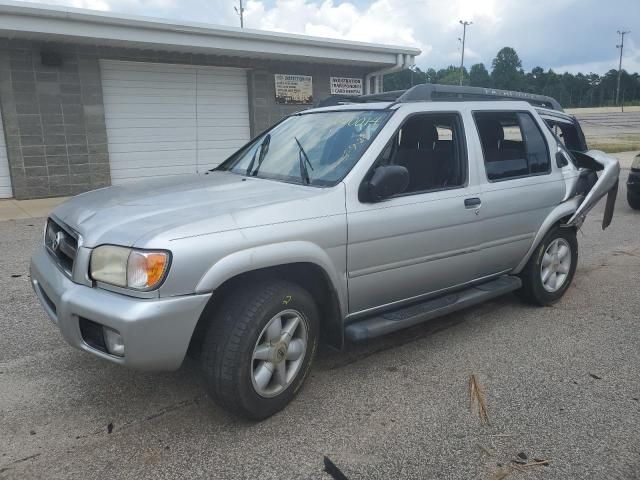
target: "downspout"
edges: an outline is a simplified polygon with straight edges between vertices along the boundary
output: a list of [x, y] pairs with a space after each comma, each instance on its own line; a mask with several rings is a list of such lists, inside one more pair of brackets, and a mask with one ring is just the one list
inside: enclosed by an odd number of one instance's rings
[[[407, 54], [397, 54], [396, 64], [390, 67], [373, 72], [370, 73], [365, 76], [365, 94], [378, 93], [382, 92], [383, 88], [383, 75], [403, 70], [410, 67], [414, 64], [414, 56]], [[371, 91], [371, 78], [374, 78], [374, 92]]]

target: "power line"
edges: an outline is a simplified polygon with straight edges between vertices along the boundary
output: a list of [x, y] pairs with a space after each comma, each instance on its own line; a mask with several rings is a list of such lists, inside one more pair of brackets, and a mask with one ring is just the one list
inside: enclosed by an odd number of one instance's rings
[[464, 58], [465, 48], [466, 34], [466, 30], [467, 26], [471, 25], [474, 23], [472, 22], [460, 20], [459, 23], [464, 26], [463, 27], [462, 47], [461, 58], [460, 73], [460, 77], [459, 84], [461, 85], [463, 84], [464, 70]]
[[620, 50], [619, 63], [618, 76], [617, 80], [616, 99], [616, 105], [619, 105], [619, 99], [621, 79], [622, 67], [622, 60], [624, 44], [624, 36], [632, 32], [628, 31], [619, 31], [618, 29], [617, 34], [621, 36], [621, 43], [615, 47]]

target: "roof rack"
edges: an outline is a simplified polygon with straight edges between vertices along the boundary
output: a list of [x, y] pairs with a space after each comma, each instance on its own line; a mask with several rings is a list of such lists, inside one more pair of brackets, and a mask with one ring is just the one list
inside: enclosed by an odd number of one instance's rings
[[337, 95], [331, 96], [319, 102], [316, 106], [321, 107], [333, 106], [346, 103], [394, 102], [401, 103], [424, 101], [487, 101], [506, 100], [525, 101], [536, 107], [542, 107], [560, 111], [564, 111], [558, 101], [550, 97], [528, 93], [479, 87], [459, 86], [432, 84], [420, 84], [406, 90], [399, 90], [359, 96], [341, 96]]

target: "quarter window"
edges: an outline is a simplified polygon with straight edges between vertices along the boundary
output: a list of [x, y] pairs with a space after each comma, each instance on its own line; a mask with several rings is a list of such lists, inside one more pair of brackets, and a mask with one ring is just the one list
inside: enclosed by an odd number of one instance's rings
[[577, 125], [549, 119], [545, 119], [545, 122], [554, 134], [565, 146], [568, 150], [573, 151], [585, 152], [587, 149], [582, 136]]
[[490, 181], [497, 181], [550, 172], [550, 158], [547, 146], [541, 132], [533, 118], [529, 113], [521, 112], [476, 112], [474, 116], [483, 149], [485, 165], [487, 176]]

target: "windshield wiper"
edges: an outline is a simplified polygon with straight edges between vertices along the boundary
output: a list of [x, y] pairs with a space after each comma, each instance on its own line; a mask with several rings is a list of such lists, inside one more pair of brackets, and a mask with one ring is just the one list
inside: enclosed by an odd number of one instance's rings
[[307, 184], [311, 183], [307, 167], [307, 163], [312, 170], [314, 170], [308, 156], [299, 140], [294, 135], [294, 138], [299, 148], [299, 163], [300, 173], [303, 181]]
[[[267, 134], [261, 143], [259, 149], [256, 150], [246, 171], [246, 176], [253, 176], [257, 175], [259, 169], [268, 151], [271, 137], [271, 135]], [[258, 163], [254, 171], [252, 171], [254, 165], [256, 160], [257, 156]], [[258, 156], [258, 151], [260, 152]]]

